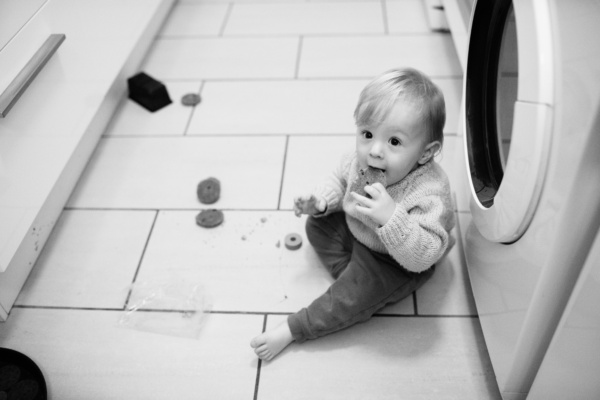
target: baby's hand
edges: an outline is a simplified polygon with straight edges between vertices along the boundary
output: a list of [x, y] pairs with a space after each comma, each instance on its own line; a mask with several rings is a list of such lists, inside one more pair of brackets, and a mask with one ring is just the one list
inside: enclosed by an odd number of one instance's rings
[[326, 201], [324, 197], [318, 198], [313, 195], [308, 195], [294, 198], [294, 211], [295, 215], [299, 217], [301, 214], [305, 214], [312, 215], [319, 214], [325, 212], [327, 207]]
[[396, 205], [393, 199], [387, 192], [382, 184], [378, 182], [372, 185], [365, 186], [365, 192], [371, 196], [371, 199], [353, 192], [351, 194], [358, 203], [356, 206], [358, 212], [369, 217], [381, 226], [385, 225], [394, 213]]

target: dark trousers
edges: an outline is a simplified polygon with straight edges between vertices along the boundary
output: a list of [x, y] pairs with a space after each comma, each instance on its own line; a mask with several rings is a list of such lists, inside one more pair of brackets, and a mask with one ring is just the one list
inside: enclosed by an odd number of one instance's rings
[[344, 214], [340, 212], [319, 218], [309, 217], [306, 226], [307, 237], [323, 264], [331, 273], [335, 280], [326, 292], [315, 300], [307, 307], [288, 317], [288, 324], [295, 341], [300, 343], [310, 339], [314, 339], [343, 329], [360, 322], [366, 321], [375, 313], [388, 304], [396, 302], [410, 295], [425, 283], [434, 273], [435, 266], [421, 273], [415, 273], [408, 271], [401, 266], [389, 255], [375, 252], [358, 242], [349, 231]]

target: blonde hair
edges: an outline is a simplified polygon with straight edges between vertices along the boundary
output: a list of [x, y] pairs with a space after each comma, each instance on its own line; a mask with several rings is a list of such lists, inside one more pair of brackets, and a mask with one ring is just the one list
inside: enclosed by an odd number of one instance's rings
[[365, 126], [382, 123], [387, 117], [395, 103], [400, 98], [410, 101], [419, 111], [427, 132], [429, 132], [429, 142], [438, 141], [442, 144], [444, 139], [443, 130], [446, 118], [444, 97], [442, 91], [431, 80], [427, 75], [413, 68], [402, 68], [389, 70], [372, 80], [361, 92], [354, 114], [356, 125]]

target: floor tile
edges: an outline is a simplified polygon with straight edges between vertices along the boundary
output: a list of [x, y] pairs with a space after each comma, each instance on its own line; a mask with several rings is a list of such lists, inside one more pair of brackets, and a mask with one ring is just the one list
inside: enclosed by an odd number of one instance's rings
[[[204, 286], [207, 294], [212, 300], [213, 310], [223, 311], [294, 312], [307, 305], [326, 290], [332, 279], [320, 264], [312, 248], [306, 241], [304, 226], [305, 219], [296, 217], [290, 212], [244, 211], [224, 211], [224, 224], [211, 229], [201, 228], [195, 224], [196, 211], [160, 211], [138, 275], [137, 282], [167, 282], [181, 279]], [[299, 233], [305, 242], [300, 249], [293, 251], [285, 247], [285, 236], [291, 233]]]
[[420, 0], [386, 0], [385, 5], [388, 24], [388, 29], [389, 33], [427, 33], [431, 32], [427, 18], [426, 11], [427, 3]]
[[[292, 210], [294, 197], [309, 193], [338, 166], [342, 156], [355, 150], [356, 135], [344, 135], [346, 136], [290, 137], [286, 159], [286, 165], [280, 204], [280, 209]], [[307, 159], [307, 154], [310, 154], [310, 159]]]
[[175, 79], [182, 80], [219, 79], [293, 78], [295, 74], [297, 59], [299, 38], [183, 38], [176, 40], [167, 38], [156, 40], [143, 67], [149, 74], [163, 80]]
[[417, 309], [419, 315], [476, 316], [477, 313], [462, 251], [460, 240], [460, 231], [457, 227], [452, 233], [457, 242], [449, 254], [437, 263], [435, 274], [417, 293]]
[[120, 308], [124, 306], [128, 287], [132, 282], [155, 217], [155, 212], [141, 211], [87, 211], [65, 210], [62, 214], [24, 287], [17, 300], [17, 304], [22, 305], [65, 307]]
[[[198, 399], [200, 393], [202, 398], [227, 399], [251, 398], [255, 388], [257, 361], [248, 344], [249, 340], [262, 329], [263, 317], [251, 315], [209, 315], [198, 339], [189, 339], [144, 332], [118, 326], [120, 312], [104, 311], [21, 309], [14, 309], [8, 322], [0, 325], [0, 345], [22, 352], [34, 360], [44, 374], [49, 389], [49, 398], [60, 399], [116, 399]], [[172, 317], [172, 313], [154, 313], [162, 316], [167, 320]]]
[[128, 98], [123, 99], [112, 119], [104, 135], [111, 136], [180, 135], [184, 134], [192, 112], [193, 108], [182, 104], [181, 99], [185, 94], [192, 93], [198, 94], [202, 83], [195, 81], [186, 82], [166, 81], [161, 81], [165, 86], [172, 103], [154, 112], [149, 111], [134, 101]]
[[434, 78], [432, 79], [435, 84], [438, 85], [444, 96], [446, 111], [446, 122], [444, 127], [444, 131], [447, 135], [449, 133], [456, 134], [459, 128], [459, 118], [462, 95], [462, 78], [458, 78], [438, 79]]
[[202, 92], [203, 101], [194, 114], [188, 130], [188, 134], [289, 134], [354, 133], [355, 128], [353, 114], [360, 93], [367, 80], [344, 80], [314, 81], [283, 80], [275, 81], [207, 82], [204, 86]]
[[[461, 242], [461, 248], [464, 254], [464, 245], [466, 242], [466, 236], [467, 230], [472, 221], [472, 216], [470, 212], [458, 212], [458, 217], [457, 222], [459, 229], [457, 240], [460, 236]], [[465, 263], [465, 269], [466, 267], [466, 260]]]
[[[368, 322], [354, 326], [344, 331], [301, 344], [290, 344], [274, 361], [262, 363], [258, 398], [262, 400], [275, 399], [307, 399], [322, 398], [325, 392], [327, 399], [453, 399], [500, 399], [478, 320], [473, 318], [374, 317]], [[282, 321], [282, 317], [269, 317], [268, 326], [273, 326]]]
[[[225, 220], [222, 225], [212, 229], [199, 228], [195, 223], [195, 212], [183, 211], [161, 211], [153, 231], [137, 280], [153, 286], [158, 282], [192, 282], [203, 287], [209, 299], [210, 307], [218, 311], [269, 312], [295, 312], [308, 305], [317, 297], [327, 290], [333, 280], [321, 264], [306, 237], [304, 228], [306, 217], [298, 218], [290, 212], [242, 212], [228, 211], [224, 213]], [[413, 302], [411, 298], [387, 308], [383, 312], [389, 314], [414, 314]], [[285, 247], [285, 237], [290, 233], [299, 233], [303, 239], [302, 248], [292, 251]]]
[[180, 2], [175, 5], [160, 34], [160, 37], [200, 36], [216, 36], [220, 34], [223, 24], [225, 23], [229, 7], [228, 4], [205, 4]]
[[[368, 79], [350, 79], [346, 80], [297, 80], [263, 81], [207, 82], [202, 88], [202, 103], [196, 108], [188, 129], [188, 134], [289, 134], [297, 135], [308, 134], [353, 134], [355, 130], [353, 114], [361, 91], [368, 82]], [[445, 133], [455, 133], [457, 129], [462, 86], [462, 79], [433, 79], [444, 93], [447, 112]], [[236, 118], [231, 118], [232, 113]]]
[[423, 35], [385, 36], [306, 37], [303, 41], [299, 71], [299, 77], [372, 77], [392, 68], [407, 66], [419, 69], [433, 77], [458, 77], [463, 75], [450, 35], [442, 34], [425, 34]]
[[454, 184], [455, 186], [457, 205], [458, 210], [462, 212], [470, 212], [471, 186], [468, 167], [468, 163], [465, 152], [464, 136], [459, 132], [457, 138], [460, 144], [455, 149], [455, 158], [457, 170], [457, 178]]
[[343, 3], [317, 3], [306, 2], [302, 3], [290, 3], [276, 4], [272, 3], [260, 4], [234, 4], [224, 35], [258, 35], [317, 34], [337, 34], [352, 33], [361, 34], [384, 33], [384, 28], [381, 4], [374, 2], [354, 2], [351, 7]]
[[198, 183], [211, 176], [221, 180], [221, 198], [211, 208], [258, 209], [273, 209], [277, 207], [284, 154], [285, 137], [241, 137], [234, 140], [230, 138], [202, 137], [162, 138], [105, 138], [101, 140], [68, 203], [69, 207], [80, 208], [113, 208], [160, 209], [185, 208], [190, 209], [209, 208], [199, 202], [196, 192]]
[[[182, 3], [198, 4], [205, 3], [231, 3], [231, 0], [178, 0]], [[260, 0], [259, 3], [280, 3], [286, 2], [286, 3], [290, 2], [291, 3], [304, 2], [307, 0]], [[257, 3], [257, 0], [235, 0], [236, 3]], [[380, 0], [373, 0], [378, 1]], [[342, 0], [345, 1], [347, 0]]]
[[457, 189], [456, 187], [458, 180], [462, 177], [459, 175], [460, 169], [457, 160], [457, 154], [456, 147], [460, 146], [461, 144], [460, 140], [455, 136], [451, 135], [447, 135], [444, 139], [444, 144], [442, 154], [437, 156], [436, 160], [442, 167], [446, 173], [449, 179], [452, 192], [455, 193]]

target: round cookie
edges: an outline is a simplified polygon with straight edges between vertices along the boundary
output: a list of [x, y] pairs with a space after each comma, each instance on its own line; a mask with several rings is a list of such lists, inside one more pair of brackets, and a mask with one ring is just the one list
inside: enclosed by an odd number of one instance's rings
[[220, 181], [214, 177], [210, 177], [200, 182], [197, 187], [197, 195], [200, 202], [204, 204], [213, 204], [219, 199], [220, 195], [221, 188]]
[[207, 228], [212, 228], [217, 226], [224, 222], [224, 216], [222, 211], [214, 209], [210, 209], [208, 210], [202, 210], [196, 217], [196, 222], [199, 226]]
[[201, 99], [199, 95], [195, 93], [189, 93], [185, 95], [184, 95], [181, 100], [182, 104], [186, 106], [194, 106], [200, 103]]
[[359, 170], [359, 175], [361, 184], [359, 194], [360, 194], [366, 197], [371, 198], [369, 194], [364, 191], [364, 186], [372, 185], [377, 182], [381, 183], [385, 188], [387, 180], [386, 179], [385, 174], [382, 170], [375, 168], [371, 167], [367, 167], [367, 168]]

